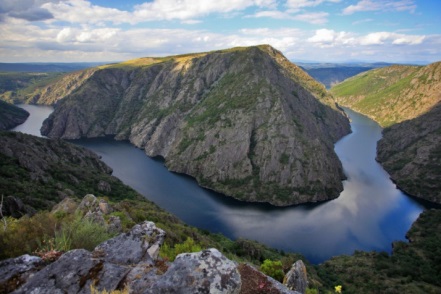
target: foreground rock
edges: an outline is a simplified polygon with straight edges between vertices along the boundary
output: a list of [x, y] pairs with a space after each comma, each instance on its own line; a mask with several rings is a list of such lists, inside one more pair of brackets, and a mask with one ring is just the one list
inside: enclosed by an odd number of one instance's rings
[[15, 127], [25, 122], [29, 115], [29, 113], [23, 109], [20, 108], [13, 105], [0, 100], [0, 131], [3, 130], [7, 130]]
[[301, 293], [305, 293], [308, 286], [308, 281], [306, 268], [302, 260], [297, 260], [292, 266], [292, 267], [289, 272], [285, 275], [283, 283], [285, 285], [290, 289]]
[[[226, 258], [216, 249], [210, 249], [195, 253], [186, 253], [178, 255], [172, 264], [158, 258], [159, 249], [164, 240], [165, 232], [156, 227], [154, 223], [146, 221], [133, 227], [131, 231], [104, 242], [96, 247], [93, 252], [82, 249], [78, 249], [67, 252], [54, 262], [44, 267], [44, 263], [40, 258], [26, 255], [0, 262], [0, 287], [1, 293], [70, 293], [90, 293], [92, 287], [100, 291], [108, 291], [124, 289], [129, 289], [130, 293], [255, 293], [260, 288], [243, 288], [242, 286], [250, 276], [243, 274], [238, 264]], [[254, 276], [258, 275], [265, 282], [265, 286], [273, 289], [271, 293], [294, 293], [278, 282], [250, 267]], [[247, 287], [253, 286], [247, 282]]]

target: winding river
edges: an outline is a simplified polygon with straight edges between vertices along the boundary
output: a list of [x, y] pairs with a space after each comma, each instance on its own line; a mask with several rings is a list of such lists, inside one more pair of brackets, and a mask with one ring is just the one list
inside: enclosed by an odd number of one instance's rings
[[[351, 119], [352, 132], [335, 144], [335, 150], [341, 161], [347, 178], [344, 182], [344, 190], [337, 199], [322, 203], [280, 208], [264, 204], [256, 204], [244, 203], [202, 188], [192, 178], [170, 172], [164, 167], [163, 162], [147, 157], [142, 150], [135, 148], [128, 142], [115, 141], [111, 138], [83, 139], [72, 142], [90, 149], [102, 156], [103, 161], [113, 168], [115, 176], [161, 207], [177, 216], [190, 225], [214, 232], [218, 232], [234, 239], [242, 237], [256, 240], [275, 248], [290, 252], [298, 252], [304, 254], [312, 263], [319, 263], [335, 255], [352, 253], [356, 250], [391, 251], [391, 243], [396, 240], [404, 240], [407, 231], [412, 223], [425, 208], [422, 204], [404, 194], [390, 181], [389, 176], [375, 160], [376, 143], [381, 137], [381, 127], [370, 119], [348, 109], [344, 109]], [[22, 105], [32, 115], [25, 123], [14, 130], [38, 135], [42, 120], [50, 114], [53, 108], [40, 106]]]

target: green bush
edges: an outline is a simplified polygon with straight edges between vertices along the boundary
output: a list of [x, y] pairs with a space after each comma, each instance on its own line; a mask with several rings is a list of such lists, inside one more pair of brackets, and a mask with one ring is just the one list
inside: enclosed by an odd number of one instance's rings
[[276, 261], [272, 261], [268, 259], [266, 259], [260, 267], [261, 271], [267, 275], [281, 282], [282, 282], [284, 277], [284, 273], [282, 267], [282, 263], [280, 260]]
[[165, 242], [161, 248], [160, 253], [161, 258], [166, 259], [170, 261], [174, 261], [177, 255], [182, 253], [186, 253], [197, 252], [202, 250], [200, 245], [195, 242], [192, 238], [188, 237], [185, 242], [176, 244], [173, 248], [166, 243]]

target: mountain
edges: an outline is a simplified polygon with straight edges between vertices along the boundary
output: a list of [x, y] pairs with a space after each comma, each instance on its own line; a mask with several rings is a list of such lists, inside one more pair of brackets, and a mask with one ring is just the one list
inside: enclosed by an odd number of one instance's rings
[[267, 202], [277, 205], [287, 205], [325, 200], [337, 197], [342, 189], [343, 174], [341, 164], [333, 150], [333, 143], [349, 132], [348, 120], [342, 111], [337, 108], [332, 97], [324, 87], [270, 46], [263, 45], [211, 52], [158, 58], [143, 58], [95, 68], [83, 73], [82, 82], [68, 82], [68, 77], [60, 84], [56, 82], [36, 93], [32, 101], [36, 103], [54, 103], [47, 93], [61, 92], [69, 85], [74, 85], [63, 95], [52, 96], [57, 99], [54, 113], [45, 121], [41, 132], [49, 137], [70, 139], [115, 135], [117, 139], [127, 139], [151, 156], [162, 156], [170, 170], [191, 175], [203, 186], [245, 201]]
[[441, 203], [441, 123], [439, 119], [441, 115], [441, 61], [423, 67], [411, 66], [394, 66], [370, 71], [359, 75], [333, 87], [332, 92], [336, 95], [339, 102], [373, 118], [383, 126], [387, 126], [383, 132], [383, 138], [378, 142], [377, 159], [383, 166], [400, 189], [411, 195], [436, 203]]
[[416, 66], [396, 65], [373, 70], [360, 74], [345, 81], [331, 88], [331, 90], [339, 104], [349, 107], [357, 111], [367, 115], [378, 122], [384, 127], [410, 119], [415, 118], [428, 111], [438, 103], [441, 99], [441, 61], [424, 66]]
[[28, 112], [20, 108], [13, 105], [0, 100], [0, 131], [10, 129], [14, 127], [23, 123], [28, 118], [29, 114]]

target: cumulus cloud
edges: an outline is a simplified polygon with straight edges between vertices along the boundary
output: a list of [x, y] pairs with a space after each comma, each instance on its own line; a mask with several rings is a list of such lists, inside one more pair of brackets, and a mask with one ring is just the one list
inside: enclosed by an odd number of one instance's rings
[[294, 10], [298, 10], [305, 7], [312, 7], [316, 6], [325, 2], [330, 2], [337, 3], [341, 1], [342, 0], [287, 0], [286, 2], [286, 6], [290, 9]]
[[342, 10], [343, 15], [349, 15], [357, 12], [370, 11], [407, 11], [414, 12], [416, 8], [416, 5], [413, 0], [380, 0], [382, 1], [376, 0], [363, 0], [358, 2], [358, 3], [354, 5], [350, 5]]

